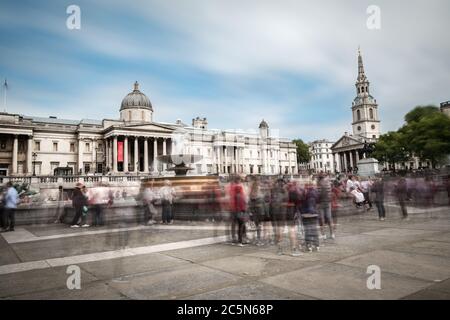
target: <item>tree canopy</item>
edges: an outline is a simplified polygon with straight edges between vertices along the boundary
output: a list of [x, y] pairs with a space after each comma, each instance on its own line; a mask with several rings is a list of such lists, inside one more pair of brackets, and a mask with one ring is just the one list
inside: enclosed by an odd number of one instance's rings
[[309, 146], [305, 143], [304, 143], [302, 139], [296, 139], [292, 142], [295, 143], [297, 147], [297, 162], [300, 163], [305, 163], [310, 161], [311, 157], [311, 155], [309, 151]]
[[423, 161], [429, 160], [434, 167], [450, 154], [450, 118], [444, 114], [440, 112], [439, 108], [431, 105], [425, 106], [417, 106], [405, 115], [405, 124], [399, 130], [382, 135], [376, 144], [373, 156], [380, 161], [391, 163], [406, 161], [414, 155], [419, 157]]

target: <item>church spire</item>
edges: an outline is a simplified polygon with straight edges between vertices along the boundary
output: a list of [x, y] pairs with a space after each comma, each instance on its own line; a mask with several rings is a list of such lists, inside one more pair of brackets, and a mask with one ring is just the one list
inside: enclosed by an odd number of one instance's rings
[[360, 48], [359, 46], [358, 48], [358, 79], [357, 77], [358, 82], [365, 81], [366, 79], [365, 73], [364, 70], [363, 62], [361, 53]]
[[356, 85], [357, 96], [367, 96], [369, 93], [369, 82], [365, 74], [363, 62], [360, 48], [358, 46], [358, 75]]

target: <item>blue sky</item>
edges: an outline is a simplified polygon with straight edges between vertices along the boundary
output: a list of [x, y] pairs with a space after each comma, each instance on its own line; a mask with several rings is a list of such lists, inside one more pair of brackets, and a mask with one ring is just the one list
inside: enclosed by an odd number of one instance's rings
[[[371, 93], [378, 100], [382, 131], [394, 130], [402, 124], [403, 115], [415, 105], [450, 101], [450, 46], [448, 38], [450, 5], [448, 1], [296, 1], [217, 0], [149, 1], [19, 1], [2, 0], [0, 6], [0, 78], [8, 78], [9, 85], [7, 111], [21, 114], [75, 119], [86, 118], [95, 119], [118, 118], [121, 99], [131, 90], [135, 80], [139, 81], [141, 90], [152, 100], [155, 121], [172, 122], [179, 118], [188, 124], [196, 116], [207, 117], [211, 128], [252, 130], [256, 128], [263, 117], [282, 136], [310, 141], [314, 139], [336, 139], [346, 131], [351, 131], [351, 103], [355, 93], [354, 85], [357, 73], [357, 47], [361, 46], [367, 76], [371, 84]], [[66, 7], [76, 3], [81, 9], [81, 30], [66, 29]], [[370, 30], [366, 28], [367, 6], [377, 4], [381, 10], [381, 30]]]

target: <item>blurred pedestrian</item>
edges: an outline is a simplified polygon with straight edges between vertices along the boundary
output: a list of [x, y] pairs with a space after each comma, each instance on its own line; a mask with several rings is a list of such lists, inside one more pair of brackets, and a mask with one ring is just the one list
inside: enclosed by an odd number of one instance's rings
[[331, 239], [335, 239], [335, 236], [333, 230], [331, 211], [331, 184], [329, 178], [323, 175], [320, 175], [318, 181], [319, 203], [319, 221], [321, 229], [321, 239], [328, 239], [325, 230], [325, 224], [327, 224], [329, 228], [330, 236]]
[[402, 217], [403, 219], [408, 220], [408, 214], [406, 206], [407, 192], [407, 187], [405, 178], [401, 177], [397, 183], [396, 187], [395, 188], [395, 193], [401, 209]]
[[166, 180], [164, 185], [160, 190], [160, 195], [162, 207], [162, 218], [163, 224], [173, 224], [173, 202], [175, 195], [175, 191], [170, 181]]
[[305, 232], [305, 250], [311, 252], [314, 250], [319, 251], [320, 247], [319, 238], [318, 226], [318, 222], [319, 216], [316, 208], [319, 195], [317, 191], [311, 184], [306, 184], [305, 189], [304, 196], [301, 202], [301, 216]]
[[81, 226], [83, 227], [88, 227], [90, 226], [86, 224], [85, 218], [83, 218], [83, 214], [87, 213], [88, 207], [88, 200], [86, 196], [81, 189], [85, 186], [80, 182], [78, 182], [74, 190], [72, 197], [72, 204], [75, 211], [75, 215], [72, 221], [71, 226], [72, 228], [76, 228], [81, 227], [78, 223], [81, 218]]
[[232, 239], [235, 240], [236, 230], [236, 224], [238, 228], [237, 231], [237, 242], [239, 246], [243, 246], [247, 244], [247, 241], [245, 240], [246, 234], [246, 224], [249, 220], [249, 216], [247, 212], [247, 208], [246, 197], [243, 185], [242, 185], [240, 177], [236, 176], [233, 180], [233, 182], [230, 186], [230, 209], [232, 217], [232, 223], [231, 227]]
[[384, 204], [384, 182], [382, 178], [378, 178], [372, 187], [372, 191], [375, 195], [375, 199], [374, 199], [376, 207], [377, 207], [378, 215], [380, 221], [384, 221], [386, 217], [386, 212]]
[[7, 188], [4, 199], [4, 219], [2, 232], [14, 231], [15, 223], [15, 212], [17, 207], [18, 199], [18, 193], [11, 182], [7, 182]]

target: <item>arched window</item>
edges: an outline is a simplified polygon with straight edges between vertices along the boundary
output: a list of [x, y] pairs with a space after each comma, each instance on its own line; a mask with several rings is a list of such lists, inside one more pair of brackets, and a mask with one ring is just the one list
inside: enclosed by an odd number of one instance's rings
[[364, 87], [361, 87], [361, 91], [363, 94], [364, 91]]
[[370, 107], [369, 112], [370, 119], [373, 119], [374, 118], [373, 113], [373, 109], [371, 108]]
[[357, 110], [357, 120], [360, 121], [361, 119], [361, 115], [360, 110]]

